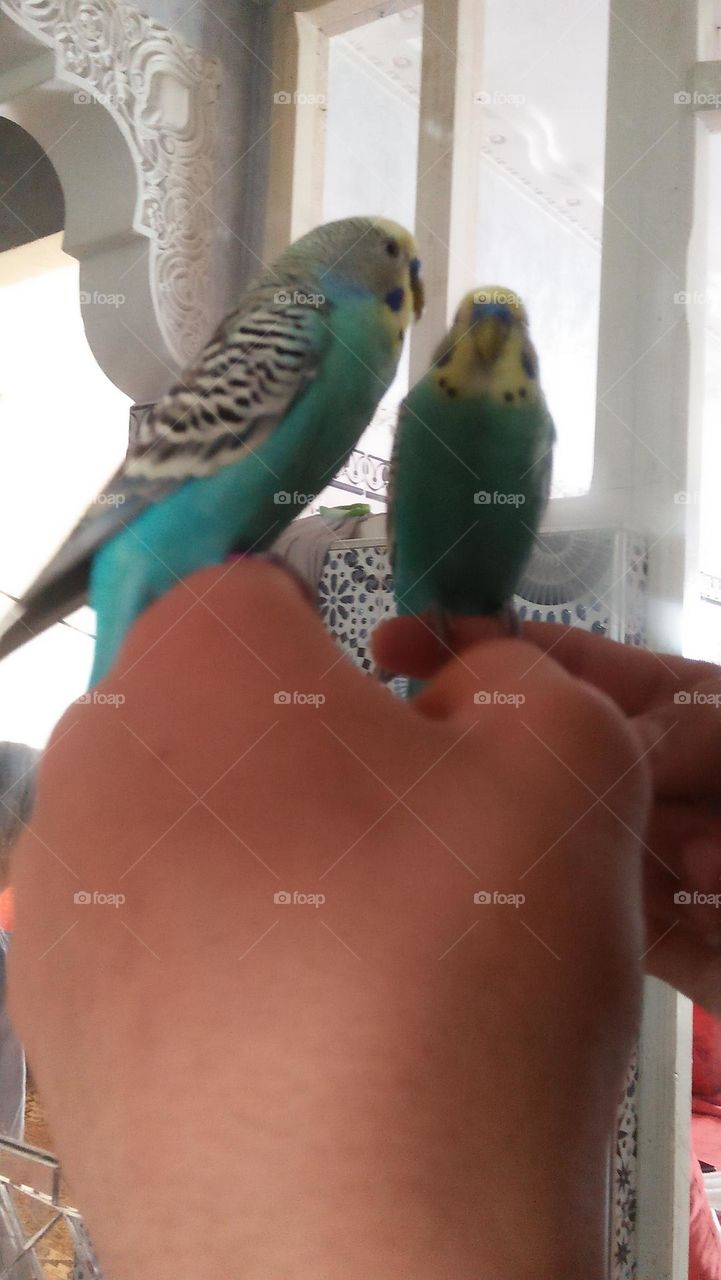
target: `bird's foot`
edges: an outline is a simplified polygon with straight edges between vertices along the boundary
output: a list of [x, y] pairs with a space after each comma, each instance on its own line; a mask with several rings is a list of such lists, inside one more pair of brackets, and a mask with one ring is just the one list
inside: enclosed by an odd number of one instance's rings
[[[421, 624], [421, 629], [416, 626], [414, 652], [420, 647], [423, 652], [427, 652], [431, 644], [437, 652], [434, 656], [440, 664], [441, 660], [452, 655], [451, 632], [449, 616], [445, 610], [438, 606], [433, 606], [418, 614], [403, 614], [399, 617], [409, 624], [412, 620]], [[387, 670], [381, 667], [376, 667], [374, 675], [379, 682], [386, 685], [390, 683], [401, 674], [398, 670]], [[424, 688], [425, 681], [417, 677], [408, 677], [407, 698]]]
[[[422, 620], [437, 642], [439, 655], [442, 660], [441, 664], [454, 655], [455, 651], [453, 643], [451, 620], [449, 613], [440, 605], [434, 605], [422, 615]], [[409, 677], [405, 695], [407, 699], [412, 699], [425, 688], [426, 681], [419, 678]]]

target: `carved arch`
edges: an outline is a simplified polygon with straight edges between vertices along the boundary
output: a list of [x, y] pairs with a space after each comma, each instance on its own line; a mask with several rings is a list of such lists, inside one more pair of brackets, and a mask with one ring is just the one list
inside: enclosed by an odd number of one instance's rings
[[208, 334], [209, 217], [205, 202], [212, 190], [219, 66], [123, 0], [0, 0], [0, 112], [24, 127], [44, 147], [62, 182], [66, 209], [64, 248], [80, 262], [81, 309], [88, 340], [102, 369], [135, 400], [156, 399], [173, 375], [195, 355]]

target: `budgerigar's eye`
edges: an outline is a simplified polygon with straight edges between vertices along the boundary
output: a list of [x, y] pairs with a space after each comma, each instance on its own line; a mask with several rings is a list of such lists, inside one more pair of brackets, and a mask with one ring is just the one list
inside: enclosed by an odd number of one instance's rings
[[389, 240], [386, 244], [386, 251], [388, 255], [395, 258], [399, 255], [399, 246], [395, 240]]

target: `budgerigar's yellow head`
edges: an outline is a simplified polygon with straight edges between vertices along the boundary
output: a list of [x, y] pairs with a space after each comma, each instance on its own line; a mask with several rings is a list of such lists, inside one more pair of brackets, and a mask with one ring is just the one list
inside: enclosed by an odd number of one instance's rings
[[544, 397], [539, 384], [538, 359], [528, 331], [528, 315], [520, 298], [513, 290], [497, 285], [478, 287], [466, 294], [459, 307], [450, 330], [435, 353], [431, 375], [442, 392], [452, 399], [458, 396], [487, 396], [500, 404], [521, 406], [538, 404]]
[[411, 233], [395, 221], [379, 218], [368, 218], [369, 228], [360, 251], [357, 266], [358, 276], [394, 314], [399, 316], [404, 326], [410, 322], [411, 316], [416, 320], [420, 319], [424, 303], [424, 292], [417, 246]]
[[321, 225], [290, 247], [275, 266], [280, 275], [287, 271], [301, 271], [306, 277], [312, 272], [321, 293], [326, 285], [329, 291], [346, 288], [350, 291], [360, 288], [370, 291], [383, 306], [383, 314], [394, 339], [401, 341], [411, 318], [420, 319], [424, 300], [420, 261], [414, 237], [403, 226], [390, 220], [373, 217], [354, 217]]

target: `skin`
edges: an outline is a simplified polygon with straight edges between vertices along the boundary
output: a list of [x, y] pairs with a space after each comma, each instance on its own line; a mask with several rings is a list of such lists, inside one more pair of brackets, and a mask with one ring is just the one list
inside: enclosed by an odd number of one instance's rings
[[[572, 627], [526, 622], [522, 635], [576, 678], [586, 681], [612, 699], [639, 740], [652, 774], [654, 802], [649, 826], [637, 832], [642, 840], [647, 972], [665, 980], [716, 1015], [721, 1017], [721, 908], [707, 903], [677, 904], [673, 897], [680, 890], [708, 895], [721, 893], [721, 669], [716, 665], [622, 645]], [[449, 624], [448, 645], [443, 645], [422, 620], [404, 617], [379, 628], [375, 637], [376, 658], [384, 669], [427, 679], [444, 666], [453, 650], [461, 655], [467, 648], [500, 634], [497, 623], [487, 619], [457, 619]], [[686, 701], [673, 701], [681, 693]]]
[[[651, 786], [636, 734], [615, 702], [526, 641], [475, 641], [435, 672], [417, 705], [405, 705], [345, 662], [290, 577], [266, 563], [247, 560], [194, 575], [140, 616], [95, 701], [73, 705], [59, 725], [41, 767], [36, 810], [15, 854], [17, 929], [11, 956], [11, 1010], [28, 1052], [70, 1184], [111, 1280], [202, 1280], [229, 1274], [244, 1280], [477, 1280], [477, 1276], [537, 1280], [604, 1274], [607, 1240], [603, 1206], [609, 1142], [619, 1091], [638, 1025], [643, 942], [639, 840], [648, 818]], [[325, 893], [322, 907], [275, 904], [278, 890]], [[324, 693], [323, 706], [277, 705], [279, 690]], [[526, 894], [523, 906], [474, 904], [474, 891]], [[474, 703], [478, 689], [525, 695], [524, 705]], [[75, 904], [74, 893], [124, 893], [122, 906]]]

